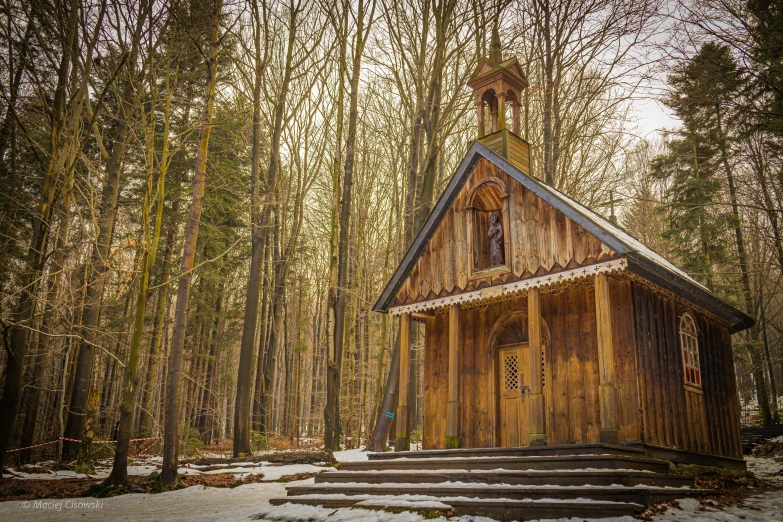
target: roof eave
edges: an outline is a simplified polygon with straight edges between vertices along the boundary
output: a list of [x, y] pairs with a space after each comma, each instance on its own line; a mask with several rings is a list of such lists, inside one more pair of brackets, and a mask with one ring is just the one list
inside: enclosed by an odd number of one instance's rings
[[[730, 333], [736, 333], [752, 327], [755, 323], [754, 319], [749, 316], [716, 295], [704, 290], [681, 278], [678, 274], [668, 271], [663, 267], [654, 264], [643, 256], [635, 252], [629, 252], [623, 255], [629, 260], [629, 270], [665, 289], [671, 291], [706, 310], [710, 311], [722, 319], [730, 323]], [[665, 273], [660, 272], [665, 269]]]
[[433, 208], [427, 220], [423, 225], [413, 242], [400, 262], [394, 274], [387, 284], [381, 295], [371, 309], [376, 312], [386, 313], [394, 298], [407, 277], [412, 265], [412, 261], [419, 257], [437, 228], [436, 223], [441, 220], [453, 201], [459, 195], [459, 190], [468, 178], [467, 174], [472, 171], [476, 164], [482, 156], [478, 151], [478, 147], [485, 148], [477, 141], [472, 145]]
[[554, 189], [523, 173], [504, 158], [496, 154], [476, 140], [472, 145], [411, 245], [379, 298], [373, 307], [373, 311], [386, 313], [413, 266], [435, 232], [438, 223], [443, 217], [480, 158], [484, 157], [590, 233], [620, 255], [628, 258], [630, 269], [661, 287], [679, 294], [730, 323], [730, 332], [735, 333], [751, 327], [756, 323], [753, 319], [716, 295], [702, 288], [663, 266], [652, 262], [605, 229], [601, 225], [570, 205], [556, 194]]

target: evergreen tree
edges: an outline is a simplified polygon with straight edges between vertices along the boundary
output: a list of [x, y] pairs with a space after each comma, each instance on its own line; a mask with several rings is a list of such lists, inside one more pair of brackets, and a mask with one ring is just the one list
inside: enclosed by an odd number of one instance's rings
[[713, 204], [720, 200], [721, 184], [720, 178], [724, 147], [719, 123], [721, 101], [727, 93], [737, 92], [741, 84], [741, 77], [725, 47], [708, 42], [693, 59], [678, 65], [668, 79], [672, 90], [664, 101], [683, 123], [682, 129], [666, 142], [667, 152], [653, 160], [652, 170], [670, 181], [665, 208], [668, 226], [663, 235], [683, 267], [712, 290], [716, 290], [713, 269], [727, 259], [725, 231], [731, 222], [731, 215]]
[[760, 127], [783, 137], [783, 3], [779, 0], [748, 0], [747, 7], [750, 18], [748, 25], [753, 41], [751, 48], [756, 71], [754, 82], [761, 107], [758, 116]]

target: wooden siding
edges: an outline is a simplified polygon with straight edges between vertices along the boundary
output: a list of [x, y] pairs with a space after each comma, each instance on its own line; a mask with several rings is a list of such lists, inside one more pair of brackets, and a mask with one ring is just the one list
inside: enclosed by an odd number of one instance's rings
[[[549, 444], [599, 442], [600, 423], [598, 390], [599, 382], [594, 286], [587, 284], [541, 295], [541, 313], [546, 325], [543, 339], [545, 346], [544, 386], [547, 440]], [[497, 435], [496, 346], [491, 346], [493, 334], [499, 321], [511, 314], [518, 314], [519, 319], [507, 324], [497, 335], [496, 345], [527, 341], [527, 298], [523, 296], [516, 299], [462, 310], [460, 316], [460, 442], [462, 447], [492, 447], [498, 444]], [[634, 333], [630, 281], [610, 278], [614, 333], [621, 441], [639, 440], [639, 413], [637, 393]], [[423, 435], [425, 448], [445, 448], [448, 370], [448, 315], [441, 313], [426, 322], [426, 346], [424, 374], [424, 418]]]
[[608, 277], [612, 316], [613, 338], [615, 369], [615, 382], [617, 394], [620, 441], [637, 441], [641, 439], [637, 373], [637, 359], [635, 329], [634, 323], [632, 283], [628, 279]]
[[[742, 457], [739, 433], [739, 410], [729, 334], [725, 327], [696, 308], [686, 308], [678, 301], [667, 298], [634, 281], [633, 289], [640, 399], [642, 414], [642, 440], [646, 443], [737, 458]], [[699, 348], [703, 395], [689, 391], [685, 385], [678, 326], [679, 317], [686, 310], [694, 314], [699, 332]]]
[[530, 164], [530, 145], [522, 139], [506, 129], [502, 129], [479, 139], [481, 143], [494, 152], [507, 160], [524, 173], [529, 175], [531, 171]]
[[441, 314], [425, 321], [425, 339], [423, 397], [423, 448], [446, 448], [446, 438], [448, 395], [448, 315]]
[[[481, 158], [430, 240], [396, 297], [395, 304], [405, 304], [474, 290], [488, 285], [499, 284], [618, 257], [611, 249], [487, 160]], [[468, 207], [472, 190], [488, 178], [496, 178], [504, 183], [509, 194], [507, 227], [504, 231], [506, 242], [511, 242], [506, 262], [511, 273], [471, 279], [469, 258], [472, 240], [468, 235]]]
[[549, 326], [551, 338], [546, 347], [546, 380], [544, 389], [547, 414], [546, 431], [548, 444], [594, 443], [599, 442], [600, 426], [599, 397], [598, 393], [599, 379], [594, 286], [580, 286], [560, 293], [542, 295], [541, 314]]

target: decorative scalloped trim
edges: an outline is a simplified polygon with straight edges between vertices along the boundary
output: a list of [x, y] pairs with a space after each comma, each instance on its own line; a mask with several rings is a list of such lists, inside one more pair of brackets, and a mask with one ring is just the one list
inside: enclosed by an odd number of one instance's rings
[[626, 259], [622, 258], [565, 271], [506, 284], [487, 287], [483, 289], [396, 307], [389, 309], [389, 315], [396, 316], [406, 313], [422, 312], [449, 306], [453, 304], [468, 304], [478, 301], [486, 301], [495, 300], [504, 295], [511, 295], [526, 291], [532, 288], [546, 287], [591, 276], [600, 273], [623, 271], [627, 269], [628, 264]]

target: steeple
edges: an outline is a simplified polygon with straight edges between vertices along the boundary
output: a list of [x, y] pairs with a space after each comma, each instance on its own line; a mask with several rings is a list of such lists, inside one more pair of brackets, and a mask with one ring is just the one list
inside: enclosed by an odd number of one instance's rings
[[495, 132], [506, 128], [506, 103], [510, 104], [512, 109], [512, 132], [519, 135], [520, 123], [520, 104], [522, 92], [529, 85], [516, 57], [503, 60], [497, 20], [493, 23], [490, 50], [490, 57], [482, 59], [467, 85], [473, 90], [478, 119], [478, 136], [482, 138], [486, 134], [485, 113], [485, 108], [489, 109], [491, 121], [491, 132]]
[[498, 64], [502, 62], [502, 54], [499, 33], [497, 19], [493, 26], [491, 40], [491, 49], [490, 56], [491, 60]]

